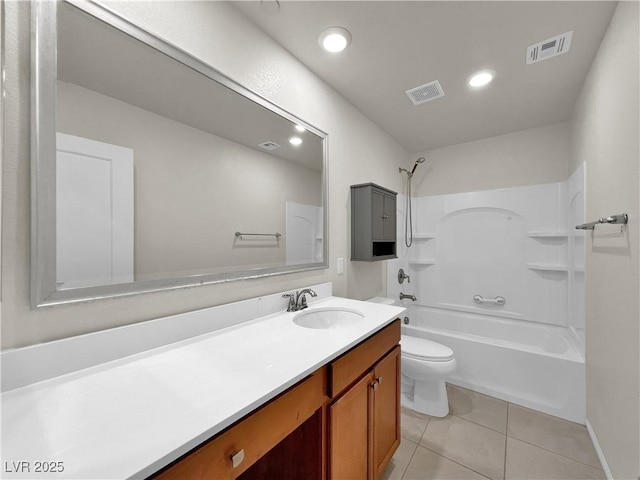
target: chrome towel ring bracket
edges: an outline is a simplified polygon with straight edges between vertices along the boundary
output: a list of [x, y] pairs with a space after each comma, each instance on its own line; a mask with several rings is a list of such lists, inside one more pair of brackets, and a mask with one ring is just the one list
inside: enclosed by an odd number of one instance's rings
[[619, 224], [626, 225], [628, 222], [628, 216], [625, 212], [624, 214], [612, 215], [606, 217], [602, 217], [595, 221], [575, 226], [576, 229], [587, 230], [594, 230], [596, 225], [603, 224]]

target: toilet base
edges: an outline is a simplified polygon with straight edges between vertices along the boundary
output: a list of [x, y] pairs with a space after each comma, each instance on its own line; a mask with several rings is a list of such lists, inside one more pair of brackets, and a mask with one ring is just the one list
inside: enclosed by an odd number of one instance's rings
[[401, 398], [401, 405], [417, 412], [436, 417], [446, 417], [449, 413], [448, 396], [444, 380], [436, 380], [432, 381], [414, 381], [411, 389], [404, 389]]

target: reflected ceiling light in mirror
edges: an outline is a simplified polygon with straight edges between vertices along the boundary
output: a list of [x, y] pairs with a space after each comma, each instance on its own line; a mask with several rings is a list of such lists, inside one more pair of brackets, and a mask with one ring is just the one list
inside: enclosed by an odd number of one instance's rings
[[289, 139], [289, 143], [295, 146], [302, 144], [302, 139], [299, 137], [294, 136]]
[[341, 52], [348, 46], [351, 41], [351, 34], [344, 27], [330, 27], [322, 32], [319, 38], [319, 44], [325, 51], [333, 53]]
[[300, 125], [296, 125], [295, 128], [295, 130], [301, 133], [306, 131], [305, 127], [304, 127]]
[[495, 70], [488, 69], [487, 69], [476, 72], [468, 78], [468, 85], [472, 88], [480, 88], [485, 86], [492, 82], [496, 74]]

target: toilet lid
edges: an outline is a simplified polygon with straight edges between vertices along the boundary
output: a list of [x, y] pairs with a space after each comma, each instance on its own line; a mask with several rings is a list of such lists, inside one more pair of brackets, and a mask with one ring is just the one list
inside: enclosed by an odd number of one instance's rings
[[402, 355], [413, 358], [425, 360], [442, 362], [451, 360], [455, 357], [453, 351], [448, 347], [438, 343], [426, 339], [405, 335], [401, 335], [401, 349]]

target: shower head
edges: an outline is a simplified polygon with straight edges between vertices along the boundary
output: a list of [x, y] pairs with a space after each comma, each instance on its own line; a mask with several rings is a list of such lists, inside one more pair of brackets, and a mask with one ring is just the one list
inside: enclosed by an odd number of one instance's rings
[[419, 157], [414, 164], [413, 169], [412, 167], [411, 174], [413, 174], [414, 173], [416, 169], [418, 164], [425, 162], [425, 158], [423, 157]]

